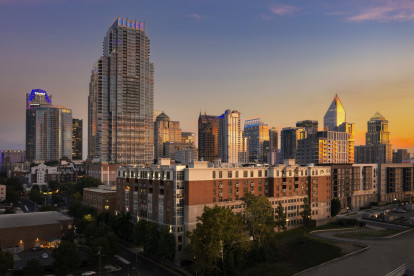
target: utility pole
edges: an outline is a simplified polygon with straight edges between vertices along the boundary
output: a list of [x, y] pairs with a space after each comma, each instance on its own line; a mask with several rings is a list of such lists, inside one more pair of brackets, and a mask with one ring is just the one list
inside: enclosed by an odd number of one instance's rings
[[99, 249], [98, 253], [99, 257], [99, 272], [100, 276], [102, 276], [101, 265], [101, 252]]

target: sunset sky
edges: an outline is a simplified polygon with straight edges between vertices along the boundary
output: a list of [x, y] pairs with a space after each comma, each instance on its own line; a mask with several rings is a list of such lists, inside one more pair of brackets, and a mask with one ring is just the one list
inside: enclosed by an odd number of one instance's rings
[[0, 27], [2, 35], [0, 42], [0, 149], [25, 149], [25, 94], [35, 88], [43, 89], [53, 96], [53, 103], [72, 109], [74, 118], [84, 118], [84, 139], [87, 133], [87, 101], [90, 73], [94, 64], [101, 55], [103, 38], [116, 16], [146, 21], [146, 31], [151, 41], [151, 58], [155, 66], [155, 109], [162, 110], [173, 120], [180, 120], [182, 130], [197, 133], [197, 120], [200, 112], [219, 116], [226, 108], [241, 111], [243, 120], [259, 117], [270, 126], [281, 128], [295, 125], [296, 121], [307, 119], [317, 120], [323, 126], [323, 116], [337, 93], [347, 112], [347, 121], [356, 124], [357, 144], [364, 144], [367, 121], [378, 111], [388, 119], [394, 148], [408, 148], [414, 153], [414, 0], [314, 0], [310, 1], [206, 0], [19, 0], [0, 0]]

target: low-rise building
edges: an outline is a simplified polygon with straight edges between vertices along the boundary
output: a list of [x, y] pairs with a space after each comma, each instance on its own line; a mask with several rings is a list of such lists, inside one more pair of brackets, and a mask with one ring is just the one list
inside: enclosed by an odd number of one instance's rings
[[69, 236], [73, 234], [73, 219], [53, 210], [48, 212], [23, 213], [0, 215], [0, 242], [3, 249], [12, 248], [18, 246], [22, 250], [31, 250], [32, 247], [36, 246], [53, 247], [55, 243], [59, 242], [64, 236]]
[[110, 212], [111, 214], [115, 213], [116, 207], [116, 191], [115, 186], [101, 185], [99, 187], [85, 188], [83, 190], [83, 204], [89, 206], [93, 207], [97, 209], [98, 213], [106, 212]]

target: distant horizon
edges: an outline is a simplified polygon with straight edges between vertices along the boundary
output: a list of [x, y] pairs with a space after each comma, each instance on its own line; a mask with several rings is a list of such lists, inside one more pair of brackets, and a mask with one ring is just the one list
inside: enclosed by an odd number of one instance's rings
[[259, 117], [267, 124], [280, 130], [284, 127], [292, 127], [300, 120], [316, 120], [323, 126], [323, 116], [337, 93], [347, 113], [347, 122], [355, 123], [356, 145], [365, 145], [366, 122], [378, 111], [388, 120], [393, 149], [405, 148], [414, 153], [414, 112], [410, 105], [414, 100], [414, 51], [414, 6], [405, 1], [362, 1], [316, 0], [310, 3], [297, 0], [272, 2], [260, 1], [242, 3], [215, 1], [204, 3], [189, 3], [183, 0], [171, 2], [143, 0], [138, 3], [132, 0], [118, 1], [109, 0], [98, 4], [93, 1], [0, 0], [0, 24], [14, 28], [5, 28], [3, 36], [9, 39], [1, 44], [0, 71], [1, 92], [0, 113], [0, 149], [25, 150], [25, 94], [36, 88], [46, 90], [53, 98], [53, 104], [72, 109], [73, 118], [83, 119], [83, 157], [87, 156], [87, 101], [90, 75], [94, 64], [102, 54], [103, 39], [108, 29], [117, 16], [145, 21], [145, 30], [151, 41], [151, 60], [155, 66], [154, 109], [163, 110], [173, 121], [180, 121], [181, 130], [197, 134], [197, 120], [200, 112], [220, 116], [226, 109], [239, 110], [243, 121]]

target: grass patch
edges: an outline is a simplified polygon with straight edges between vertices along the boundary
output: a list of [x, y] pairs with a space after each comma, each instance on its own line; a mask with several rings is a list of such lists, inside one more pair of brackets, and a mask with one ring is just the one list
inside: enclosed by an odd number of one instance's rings
[[310, 237], [309, 233], [314, 230], [318, 230], [338, 228], [343, 228], [345, 227], [334, 223], [318, 227], [305, 229], [303, 227], [282, 232], [275, 234], [274, 238], [277, 240], [278, 256], [264, 263], [259, 263], [251, 267], [246, 268], [241, 275], [279, 275], [283, 276], [288, 275], [292, 275], [301, 271], [315, 266], [341, 256], [344, 255], [340, 247], [331, 242]]
[[381, 230], [372, 231], [362, 232], [354, 232], [346, 233], [336, 234], [336, 236], [341, 237], [360, 238], [369, 238], [384, 237], [395, 234], [401, 232], [397, 230], [387, 229], [383, 229]]

